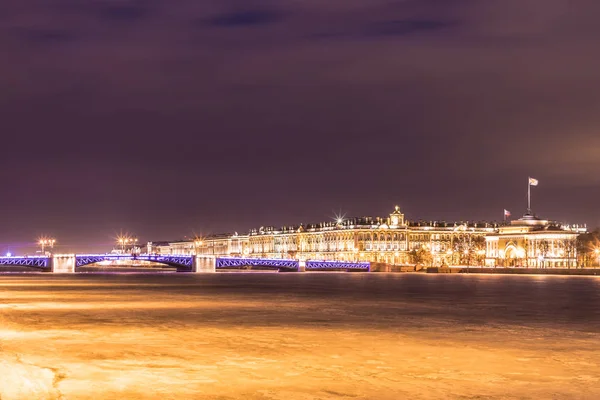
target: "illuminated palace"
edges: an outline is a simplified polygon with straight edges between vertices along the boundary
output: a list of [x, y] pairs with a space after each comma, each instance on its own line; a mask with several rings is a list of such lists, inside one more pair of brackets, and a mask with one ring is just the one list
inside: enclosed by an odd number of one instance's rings
[[520, 219], [511, 221], [510, 225], [500, 226], [496, 232], [486, 236], [486, 265], [490, 266], [552, 268], [572, 268], [577, 267], [577, 236], [586, 231], [585, 227], [562, 225], [538, 218], [530, 214], [526, 214]]
[[406, 221], [403, 214], [398, 207], [387, 217], [371, 217], [340, 219], [331, 222], [275, 228], [271, 227], [263, 227], [255, 229], [244, 235], [234, 234], [213, 235], [195, 240], [170, 242], [148, 242], [148, 253], [173, 254], [198, 254], [220, 256], [235, 256], [269, 258], [288, 258], [312, 260], [364, 261], [396, 265], [413, 264], [441, 265], [483, 261], [485, 254], [485, 235], [497, 232], [498, 224], [465, 222], [450, 223], [444, 222]]
[[221, 234], [186, 241], [164, 242], [148, 242], [148, 253], [171, 254], [197, 254], [224, 257], [249, 257], [283, 259], [355, 261], [399, 265], [415, 264], [439, 266], [450, 265], [527, 266], [542, 266], [559, 267], [576, 266], [575, 240], [581, 229], [556, 224], [530, 216], [514, 221], [510, 225], [484, 222], [459, 222], [407, 221], [397, 205], [395, 209], [388, 217], [369, 217], [342, 219], [314, 224], [253, 229], [247, 234]]

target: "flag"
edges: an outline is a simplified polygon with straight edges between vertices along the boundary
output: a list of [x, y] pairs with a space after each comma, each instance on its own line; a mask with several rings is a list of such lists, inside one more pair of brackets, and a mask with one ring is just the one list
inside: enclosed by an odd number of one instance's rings
[[509, 211], [505, 209], [504, 210], [504, 216], [506, 217], [510, 217], [511, 214], [510, 211]]
[[538, 180], [530, 177], [529, 180], [529, 185], [533, 186], [537, 186], [538, 184]]

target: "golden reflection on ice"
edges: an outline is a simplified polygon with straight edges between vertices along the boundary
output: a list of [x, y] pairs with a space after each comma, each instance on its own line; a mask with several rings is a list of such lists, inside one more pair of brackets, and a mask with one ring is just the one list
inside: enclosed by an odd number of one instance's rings
[[105, 284], [70, 282], [16, 282], [12, 292], [4, 281], [0, 293], [0, 399], [5, 400], [40, 399], [276, 399], [280, 400], [337, 399], [487, 399], [600, 398], [600, 353], [597, 334], [591, 333], [574, 333], [560, 326], [540, 329], [508, 324], [500, 326], [477, 325], [469, 328], [425, 317], [435, 305], [427, 304], [406, 313], [407, 304], [385, 299], [377, 300], [350, 295], [344, 299], [306, 296], [304, 291], [293, 293], [266, 291], [259, 283], [253, 291], [241, 286], [235, 291], [207, 290], [204, 282], [184, 290], [185, 281], [167, 282], [160, 291], [140, 284], [123, 285], [116, 277], [111, 284], [122, 291], [107, 291]]

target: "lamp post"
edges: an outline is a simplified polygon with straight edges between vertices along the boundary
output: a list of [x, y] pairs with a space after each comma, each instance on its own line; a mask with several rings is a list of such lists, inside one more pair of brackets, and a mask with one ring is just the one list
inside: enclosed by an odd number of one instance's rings
[[41, 252], [44, 256], [46, 254], [45, 252], [45, 248], [48, 247], [52, 249], [56, 241], [55, 239], [49, 238], [41, 238], [38, 243], [41, 247]]
[[122, 255], [123, 254], [125, 254], [126, 249], [129, 244], [133, 247], [137, 244], [138, 240], [138, 239], [133, 237], [127, 236], [119, 236], [116, 241], [118, 246], [120, 246]]

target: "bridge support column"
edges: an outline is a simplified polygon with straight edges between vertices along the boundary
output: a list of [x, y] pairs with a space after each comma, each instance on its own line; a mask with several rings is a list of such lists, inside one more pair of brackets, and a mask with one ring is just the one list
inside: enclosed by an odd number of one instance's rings
[[193, 264], [192, 271], [199, 273], [212, 273], [216, 272], [216, 257], [212, 256], [196, 255], [193, 260]]
[[306, 270], [306, 260], [299, 260], [298, 272], [305, 272]]
[[74, 254], [70, 254], [68, 255], [55, 255], [50, 258], [50, 269], [52, 273], [75, 273], [76, 259]]

